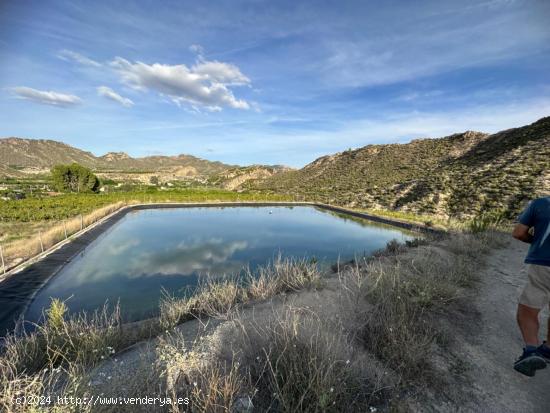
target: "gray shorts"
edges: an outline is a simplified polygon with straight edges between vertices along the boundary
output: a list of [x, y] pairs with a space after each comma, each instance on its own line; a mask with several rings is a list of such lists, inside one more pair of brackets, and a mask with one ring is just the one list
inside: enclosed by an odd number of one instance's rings
[[519, 299], [519, 303], [537, 309], [541, 309], [550, 304], [550, 267], [532, 264], [528, 264], [528, 281], [521, 294]]

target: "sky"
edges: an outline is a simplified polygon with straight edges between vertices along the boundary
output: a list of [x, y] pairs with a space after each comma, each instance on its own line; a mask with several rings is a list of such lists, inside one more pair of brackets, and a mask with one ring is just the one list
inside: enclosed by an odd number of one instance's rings
[[550, 114], [550, 0], [419, 1], [286, 1], [233, 0], [223, 1], [14, 1], [0, 0], [0, 135], [59, 140], [98, 155], [111, 151], [123, 151], [133, 156], [190, 154], [231, 164], [281, 164], [300, 167], [324, 155], [371, 144], [404, 143], [419, 137], [439, 137], [468, 130], [492, 132], [528, 124]]

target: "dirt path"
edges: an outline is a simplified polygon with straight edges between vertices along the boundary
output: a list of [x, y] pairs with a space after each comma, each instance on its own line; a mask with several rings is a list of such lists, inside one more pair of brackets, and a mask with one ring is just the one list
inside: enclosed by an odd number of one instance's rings
[[[475, 366], [472, 375], [474, 393], [478, 406], [467, 406], [467, 410], [483, 412], [546, 413], [550, 412], [550, 368], [538, 372], [534, 378], [529, 378], [515, 372], [512, 368], [513, 361], [520, 355], [523, 343], [515, 321], [515, 315], [518, 296], [527, 279], [525, 266], [523, 262], [527, 249], [527, 245], [512, 239], [507, 247], [494, 251], [489, 258], [482, 277], [482, 286], [477, 301], [477, 307], [482, 313], [479, 333], [470, 338], [466, 338], [463, 355], [468, 363]], [[546, 334], [546, 321], [549, 310], [545, 310], [542, 318], [543, 334]]]

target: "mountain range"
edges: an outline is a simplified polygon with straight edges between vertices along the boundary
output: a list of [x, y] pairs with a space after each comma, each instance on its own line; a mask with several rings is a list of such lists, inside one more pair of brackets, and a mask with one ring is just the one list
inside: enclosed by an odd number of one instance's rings
[[525, 205], [526, 201], [550, 192], [550, 117], [545, 117], [532, 124], [491, 134], [469, 131], [440, 138], [417, 139], [405, 144], [370, 145], [322, 157], [297, 170], [281, 166], [257, 165], [242, 167], [213, 162], [187, 155], [133, 158], [124, 153], [109, 153], [99, 157], [57, 141], [14, 138], [0, 139], [0, 176], [22, 176], [35, 170], [47, 170], [57, 163], [77, 162], [107, 176], [113, 171], [119, 171], [118, 179], [141, 174], [146, 178], [161, 171], [169, 172], [166, 179], [185, 179], [203, 177], [202, 182], [235, 190], [257, 190], [290, 194], [296, 198], [358, 208], [375, 209], [379, 208], [437, 215], [443, 217], [471, 217], [490, 210], [498, 210], [512, 217]]
[[111, 152], [99, 157], [61, 142], [52, 140], [16, 138], [15, 137], [0, 139], [0, 174], [19, 176], [23, 172], [29, 173], [46, 171], [56, 164], [66, 164], [75, 162], [92, 169], [97, 172], [117, 171], [132, 172], [150, 172], [178, 168], [187, 168], [191, 175], [199, 175], [208, 176], [236, 167], [218, 162], [209, 161], [189, 155], [165, 156], [150, 156], [138, 158], [133, 158], [123, 152]]

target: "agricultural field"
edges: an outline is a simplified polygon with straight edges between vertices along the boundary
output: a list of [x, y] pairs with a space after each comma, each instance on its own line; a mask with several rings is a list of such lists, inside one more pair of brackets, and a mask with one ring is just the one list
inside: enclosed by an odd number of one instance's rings
[[66, 194], [44, 197], [29, 197], [24, 199], [4, 201], [0, 203], [0, 221], [3, 223], [48, 221], [57, 221], [88, 213], [98, 208], [119, 202], [129, 203], [178, 202], [234, 201], [262, 201], [266, 200], [277, 201], [292, 200], [291, 196], [286, 195], [268, 194], [257, 192], [244, 192], [240, 193], [226, 190], [208, 188], [200, 189], [179, 189], [168, 191], [158, 191], [154, 189], [143, 191], [117, 192], [105, 194], [93, 194], [89, 193], [77, 194]]
[[94, 222], [124, 205], [143, 203], [176, 202], [228, 202], [251, 201], [292, 201], [292, 197], [288, 195], [269, 194], [258, 192], [237, 192], [207, 187], [179, 188], [161, 190], [154, 186], [128, 186], [128, 191], [119, 190], [106, 193], [68, 193], [49, 195], [45, 193], [31, 194], [27, 192], [23, 199], [0, 199], [0, 245], [3, 249], [6, 266], [13, 266], [29, 258], [63, 239], [65, 235], [69, 235]]

